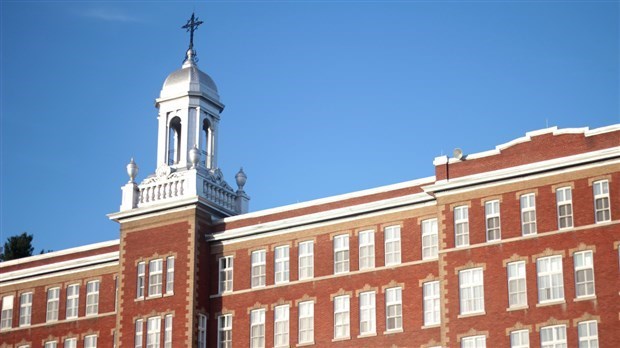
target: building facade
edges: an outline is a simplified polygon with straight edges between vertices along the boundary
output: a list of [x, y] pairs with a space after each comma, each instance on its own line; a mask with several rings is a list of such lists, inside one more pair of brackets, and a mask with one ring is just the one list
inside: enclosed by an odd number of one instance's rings
[[522, 347], [620, 347], [620, 124], [599, 128], [541, 129], [482, 153], [435, 158], [433, 176], [382, 187], [255, 212], [248, 212], [249, 197], [244, 190], [246, 177], [242, 170], [235, 176], [236, 190], [227, 183], [217, 165], [218, 126], [223, 108], [215, 82], [197, 67], [192, 45], [183, 66], [168, 77], [156, 102], [158, 111], [157, 169], [140, 183], [134, 182], [139, 170], [133, 160], [128, 166], [129, 182], [123, 186], [119, 212], [108, 215], [120, 225], [120, 239], [1, 263], [0, 295], [1, 299], [0, 347], [200, 347]]

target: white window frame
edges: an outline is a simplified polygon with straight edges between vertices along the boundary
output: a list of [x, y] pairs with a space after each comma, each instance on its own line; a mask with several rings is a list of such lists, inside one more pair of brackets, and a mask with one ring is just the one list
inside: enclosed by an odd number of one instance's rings
[[47, 341], [46, 343], [45, 341], [44, 348], [57, 348], [58, 344], [58, 342], [56, 341]]
[[259, 309], [255, 309], [250, 312], [250, 348], [265, 348], [265, 311], [264, 307]]
[[219, 293], [221, 294], [231, 292], [233, 291], [234, 269], [234, 259], [232, 255], [227, 256], [219, 257]]
[[385, 292], [386, 305], [385, 313], [386, 317], [386, 332], [395, 331], [402, 331], [403, 327], [402, 298], [402, 287], [387, 288]]
[[21, 294], [20, 295], [20, 302], [19, 323], [19, 327], [31, 326], [32, 312], [33, 292], [26, 292]]
[[310, 279], [314, 277], [314, 251], [314, 241], [305, 241], [299, 243], [298, 248], [298, 280]]
[[374, 230], [365, 230], [358, 233], [359, 255], [359, 270], [370, 269], [375, 268], [375, 234]]
[[455, 247], [464, 247], [469, 246], [469, 226], [468, 211], [469, 207], [466, 205], [461, 206], [454, 207], [454, 217], [455, 239]]
[[360, 336], [372, 335], [376, 334], [376, 291], [367, 291], [359, 294], [360, 316]]
[[583, 321], [578, 323], [578, 330], [579, 348], [599, 348], [598, 329], [598, 324], [596, 320], [591, 320], [589, 321]]
[[440, 315], [440, 287], [439, 281], [431, 281], [423, 284], [424, 317], [424, 326], [439, 325], [441, 320]]
[[[543, 303], [564, 301], [564, 288], [562, 256], [560, 255], [552, 255], [554, 256], [544, 257], [537, 259], [537, 282], [539, 303]], [[557, 295], [554, 295], [554, 289], [557, 289]]]
[[161, 340], [161, 317], [158, 316], [154, 317], [149, 317], [147, 320], [147, 327], [146, 348], [159, 348]]
[[[567, 348], [567, 342], [566, 325], [556, 325], [550, 326], [542, 327], [540, 331], [540, 340], [541, 348]], [[544, 339], [543, 341], [543, 337], [548, 331], [550, 334], [550, 340]]]
[[459, 287], [460, 309], [460, 315], [469, 314], [484, 313], [485, 309], [484, 292], [484, 279], [483, 268], [472, 268], [459, 271]]
[[421, 221], [422, 242], [422, 260], [434, 259], [438, 259], [438, 220], [435, 218], [431, 219]]
[[[593, 182], [593, 187], [595, 223], [599, 223], [611, 221], [610, 195], [609, 190], [609, 180], [601, 180]], [[598, 207], [598, 202], [601, 202], [601, 208]]]
[[[563, 229], [572, 228], [574, 225], [573, 217], [572, 198], [572, 189], [569, 185], [565, 187], [557, 188], [556, 193], [557, 210], [558, 224], [558, 229]], [[562, 208], [566, 208], [563, 214], [562, 212]]]
[[87, 282], [86, 287], [86, 301], [85, 316], [98, 315], [99, 293], [100, 285], [100, 281], [96, 280]]
[[139, 299], [144, 298], [145, 294], [146, 276], [146, 262], [143, 261], [138, 263], [136, 267], [137, 271], [136, 286], [136, 298]]
[[134, 348], [141, 348], [143, 347], [144, 327], [144, 320], [142, 319], [137, 319], [135, 322], [134, 346]]
[[232, 336], [233, 318], [232, 314], [227, 314], [218, 316], [218, 331], [217, 344], [217, 348], [232, 348]]
[[511, 262], [506, 265], [507, 271], [507, 276], [508, 300], [509, 308], [518, 308], [528, 306], [527, 297], [526, 265], [524, 261], [514, 261], [516, 262]]
[[485, 212], [486, 234], [486, 238], [487, 242], [493, 242], [501, 240], [501, 229], [500, 206], [500, 200], [493, 200], [485, 202]]
[[520, 330], [512, 331], [510, 334], [510, 348], [530, 348], [529, 339], [529, 330], [525, 329], [527, 330]]
[[260, 250], [256, 250], [251, 253], [251, 288], [257, 288], [266, 286], [266, 252], [265, 248]]
[[289, 305], [282, 305], [274, 307], [274, 348], [280, 348], [289, 347], [289, 343], [290, 337], [289, 333], [290, 329], [290, 309]]
[[148, 280], [149, 278], [148, 291], [148, 297], [162, 296], [163, 278], [163, 259], [155, 259], [149, 261], [148, 269], [149, 273]]
[[71, 337], [73, 338], [66, 338], [64, 341], [63, 347], [66, 348], [77, 348], [77, 338]]
[[198, 314], [198, 331], [197, 342], [198, 348], [206, 348], [207, 346], [207, 316], [203, 314]]
[[574, 274], [576, 298], [580, 298], [595, 297], [595, 280], [593, 256], [593, 253], [590, 249], [585, 251], [576, 252], [573, 254], [574, 264]]
[[[173, 315], [169, 314], [164, 316], [164, 348], [172, 348], [172, 337], [173, 319]], [[200, 338], [201, 331], [200, 318], [200, 314], [199, 316], [199, 336]], [[205, 339], [206, 337], [206, 322], [205, 323], [204, 329], [205, 331]], [[199, 344], [199, 348], [204, 348], [200, 346]], [[206, 343], [205, 341], [205, 345], [204, 347], [206, 347]], [[205, 321], [206, 321], [206, 317], [205, 316]]]
[[298, 332], [298, 344], [310, 344], [314, 343], [314, 301], [305, 301], [298, 304], [299, 317]]
[[7, 295], [2, 298], [2, 309], [0, 323], [0, 330], [7, 330], [12, 328], [13, 311], [14, 303], [14, 295]]
[[385, 266], [397, 265], [401, 263], [401, 226], [396, 225], [394, 226], [389, 226], [384, 228], [384, 240], [385, 244], [384, 248], [385, 258]]
[[60, 287], [52, 287], [47, 290], [46, 318], [46, 322], [54, 322], [58, 320], [59, 316], [60, 292]]
[[89, 335], [84, 337], [84, 348], [96, 348], [97, 346], [97, 335]]
[[78, 317], [79, 313], [79, 296], [80, 284], [71, 284], [67, 286], [66, 297], [66, 319], [74, 319]]
[[166, 258], [166, 281], [165, 294], [168, 295], [172, 295], [174, 292], [174, 278], [175, 270], [174, 272], [175, 264], [175, 258], [174, 256], [170, 256]]
[[536, 206], [536, 197], [535, 193], [528, 193], [520, 196], [521, 219], [522, 231], [522, 235], [525, 236], [537, 234]]
[[290, 277], [290, 248], [287, 244], [283, 246], [279, 246], [274, 249], [274, 280], [275, 284], [289, 283]]
[[349, 273], [350, 266], [349, 237], [348, 233], [340, 235], [334, 236], [333, 241], [334, 273], [335, 274]]
[[342, 339], [346, 339], [350, 338], [350, 295], [343, 295], [341, 296], [336, 296], [333, 301], [334, 305], [334, 340]]
[[485, 348], [486, 346], [486, 336], [482, 335], [479, 335], [475, 336], [463, 337], [461, 341], [461, 348]]

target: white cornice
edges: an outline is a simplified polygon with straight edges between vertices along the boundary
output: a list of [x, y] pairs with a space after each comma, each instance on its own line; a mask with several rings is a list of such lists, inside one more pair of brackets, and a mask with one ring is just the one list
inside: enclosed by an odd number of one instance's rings
[[51, 252], [39, 255], [28, 257], [2, 262], [0, 264], [0, 270], [3, 268], [37, 261], [71, 254], [104, 248], [115, 245], [119, 245], [119, 239], [109, 241], [90, 244], [73, 248], [65, 249], [58, 251]]

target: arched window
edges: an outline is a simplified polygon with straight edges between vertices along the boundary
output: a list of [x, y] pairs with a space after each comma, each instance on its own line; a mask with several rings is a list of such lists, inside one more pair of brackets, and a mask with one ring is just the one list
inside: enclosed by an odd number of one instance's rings
[[181, 121], [179, 117], [175, 117], [169, 122], [168, 135], [168, 165], [172, 165], [178, 163], [180, 159], [181, 137]]
[[201, 152], [201, 157], [204, 161], [206, 169], [211, 169], [213, 164], [213, 160], [214, 142], [213, 130], [210, 123], [208, 119], [203, 119], [202, 132], [200, 148]]

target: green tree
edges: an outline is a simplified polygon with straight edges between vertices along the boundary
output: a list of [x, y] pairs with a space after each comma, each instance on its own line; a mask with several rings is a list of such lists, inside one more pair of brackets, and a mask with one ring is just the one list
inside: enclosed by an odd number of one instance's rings
[[2, 254], [0, 254], [0, 259], [3, 261], [7, 261], [21, 258], [31, 256], [35, 248], [32, 245], [33, 235], [28, 235], [25, 231], [21, 235], [13, 236], [8, 238], [4, 245]]

